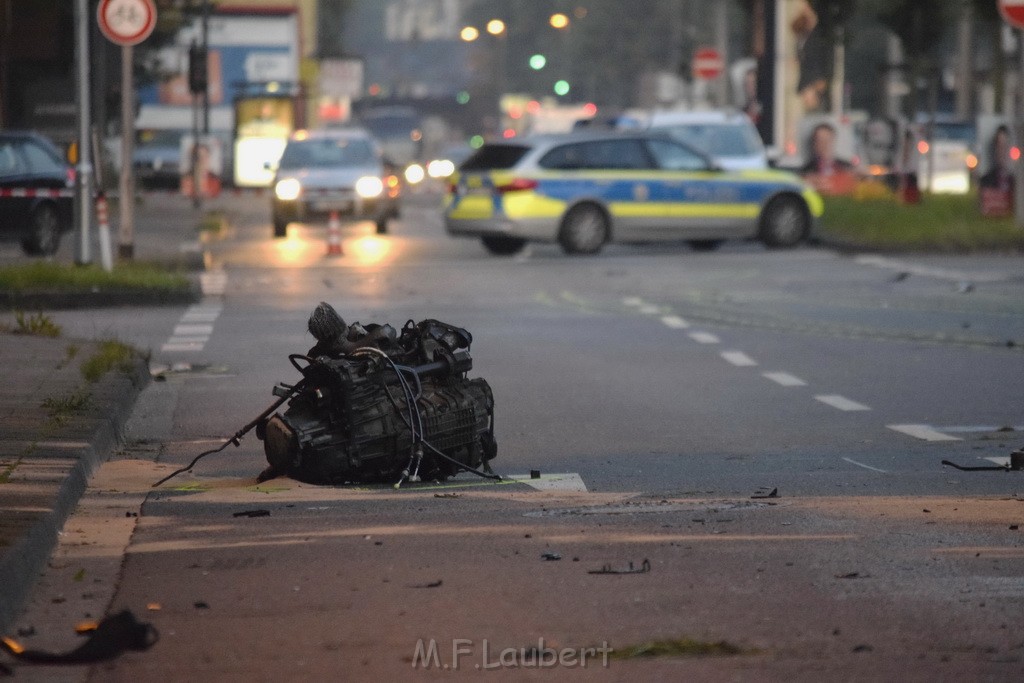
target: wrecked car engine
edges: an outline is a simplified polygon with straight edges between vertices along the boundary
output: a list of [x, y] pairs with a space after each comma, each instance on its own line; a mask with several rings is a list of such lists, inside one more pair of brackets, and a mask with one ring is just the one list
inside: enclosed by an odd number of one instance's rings
[[256, 428], [270, 466], [260, 477], [261, 481], [284, 474], [308, 483], [396, 482], [444, 479], [464, 470], [491, 477], [488, 463], [496, 456], [492, 391], [486, 380], [466, 378], [472, 367], [470, 332], [436, 320], [410, 321], [399, 331], [389, 325], [348, 325], [328, 303], [321, 303], [309, 318], [309, 330], [318, 342], [306, 355], [294, 354], [289, 360], [304, 375], [300, 383], [275, 387], [274, 394], [290, 398], [287, 409], [262, 420]]

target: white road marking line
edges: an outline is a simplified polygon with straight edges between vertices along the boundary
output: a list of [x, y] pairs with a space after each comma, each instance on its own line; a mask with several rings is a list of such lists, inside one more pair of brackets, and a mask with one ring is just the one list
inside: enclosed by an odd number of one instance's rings
[[959, 441], [963, 439], [946, 434], [928, 425], [918, 424], [895, 424], [886, 426], [890, 429], [921, 440], [937, 442], [940, 441]]
[[183, 336], [210, 335], [213, 331], [213, 324], [179, 324], [174, 328], [173, 335], [176, 336]]
[[720, 343], [720, 339], [715, 335], [707, 332], [699, 331], [689, 333], [689, 337], [695, 341], [702, 344], [716, 344]]
[[183, 335], [175, 335], [168, 338], [168, 343], [176, 344], [185, 343], [199, 343], [204, 344], [209, 341], [209, 335], [197, 335], [193, 336]]
[[872, 410], [867, 406], [853, 401], [840, 395], [818, 395], [813, 398], [819, 401], [839, 410], [846, 411], [865, 411]]
[[1005, 467], [1010, 467], [1010, 458], [1007, 456], [994, 456], [982, 458], [997, 465]]
[[660, 313], [660, 307], [650, 304], [642, 304], [638, 309], [639, 312], [646, 315], [652, 315]]
[[905, 272], [915, 275], [950, 281], [989, 282], [999, 282], [1011, 279], [1009, 274], [1001, 273], [966, 272], [943, 268], [930, 267], [890, 258], [870, 255], [862, 255], [854, 259], [855, 263], [891, 270]]
[[756, 366], [757, 362], [746, 354], [740, 351], [725, 351], [720, 354], [722, 358], [731, 364], [738, 367], [749, 367]]
[[668, 327], [674, 329], [686, 329], [690, 327], [689, 323], [681, 317], [673, 315], [668, 315], [661, 318], [661, 322]]
[[562, 474], [542, 474], [540, 478], [536, 479], [532, 479], [529, 474], [523, 475], [503, 475], [503, 479], [511, 479], [528, 485], [538, 490], [545, 491], [557, 490], [564, 491], [573, 491], [586, 492], [587, 489], [580, 475], [576, 473], [566, 473]]
[[787, 387], [807, 386], [807, 383], [803, 380], [789, 373], [783, 372], [765, 372], [762, 376], [782, 386]]
[[638, 307], [644, 305], [643, 299], [636, 297], [626, 297], [622, 299], [623, 305], [633, 307]]
[[163, 352], [199, 351], [202, 351], [205, 345], [204, 343], [175, 343], [169, 342], [164, 344], [161, 348]]
[[219, 316], [219, 312], [217, 313], [187, 313], [183, 314], [180, 320], [181, 323], [212, 323], [216, 321]]
[[888, 473], [888, 471], [880, 468], [873, 467], [846, 457], [841, 458], [847, 462], [866, 469], [881, 473]]

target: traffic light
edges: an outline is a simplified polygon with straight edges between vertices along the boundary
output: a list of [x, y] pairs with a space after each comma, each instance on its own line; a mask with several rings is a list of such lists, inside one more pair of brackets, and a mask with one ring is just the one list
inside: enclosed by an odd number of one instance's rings
[[189, 52], [188, 75], [189, 89], [191, 93], [197, 94], [206, 92], [208, 83], [207, 74], [207, 50], [193, 43], [190, 47]]

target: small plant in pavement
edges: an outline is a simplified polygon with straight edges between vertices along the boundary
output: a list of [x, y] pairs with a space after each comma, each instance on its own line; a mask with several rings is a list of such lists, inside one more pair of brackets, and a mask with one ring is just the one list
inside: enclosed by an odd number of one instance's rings
[[108, 372], [116, 369], [126, 374], [130, 374], [134, 367], [134, 362], [138, 355], [134, 348], [116, 340], [105, 340], [100, 343], [95, 353], [82, 363], [81, 370], [83, 376], [89, 383], [95, 383]]
[[61, 327], [57, 324], [48, 316], [41, 312], [27, 315], [24, 311], [15, 311], [15, 326], [12, 331], [17, 334], [21, 334], [55, 338], [60, 336], [62, 332]]

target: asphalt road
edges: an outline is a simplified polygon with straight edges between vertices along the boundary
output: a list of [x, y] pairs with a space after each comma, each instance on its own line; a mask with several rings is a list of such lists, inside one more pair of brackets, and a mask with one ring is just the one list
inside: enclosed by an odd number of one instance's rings
[[[747, 652], [727, 657], [656, 657], [560, 668], [568, 675], [608, 680], [892, 678], [1017, 680], [1024, 672], [1024, 472], [957, 472], [940, 461], [992, 466], [1024, 444], [1024, 265], [1019, 256], [891, 257], [845, 255], [814, 247], [770, 252], [755, 244], [731, 244], [712, 254], [693, 253], [684, 245], [610, 247], [596, 257], [566, 257], [554, 246], [536, 246], [514, 258], [492, 258], [476, 242], [445, 237], [434, 195], [413, 196], [389, 236], [377, 237], [368, 223], [343, 227], [343, 256], [326, 256], [323, 226], [292, 226], [288, 240], [272, 240], [265, 201], [229, 200], [233, 229], [211, 246], [204, 301], [190, 308], [59, 312], [53, 316], [70, 335], [113, 336], [151, 350], [153, 366], [167, 370], [142, 396], [123, 453], [99, 474], [85, 507], [140, 512], [137, 523], [110, 528], [81, 519], [82, 544], [61, 547], [24, 620], [35, 625], [102, 611], [108, 602], [151, 618], [164, 635], [158, 646], [80, 675], [91, 680], [172, 680], [199, 675], [214, 680], [378, 680], [383, 676], [415, 680], [454, 673], [421, 666], [414, 653], [418, 639], [437, 639], [443, 665], [455, 664], [454, 640], [469, 640], [460, 670], [487, 663], [482, 640], [515, 648], [545, 638], [569, 649], [605, 642], [619, 651], [655, 640], [729, 641]], [[154, 492], [149, 484], [232, 434], [270, 403], [273, 384], [298, 379], [286, 356], [312, 347], [305, 319], [320, 300], [329, 302], [349, 321], [393, 323], [433, 317], [471, 330], [475, 370], [495, 388], [499, 473], [543, 472], [549, 491], [518, 484], [487, 486], [460, 476], [454, 488], [415, 490], [320, 488], [283, 480], [252, 486], [264, 463], [260, 443], [252, 436]], [[652, 572], [635, 576], [591, 576], [586, 570], [650, 559]], [[482, 666], [514, 680], [552, 674], [519, 661], [520, 668]], [[97, 578], [88, 599], [69, 577], [86, 563]], [[234, 518], [233, 511], [268, 508], [271, 518]], [[558, 551], [561, 562], [544, 562], [539, 554]], [[775, 488], [779, 498], [751, 499]], [[91, 543], [108, 550], [82, 554]]]

